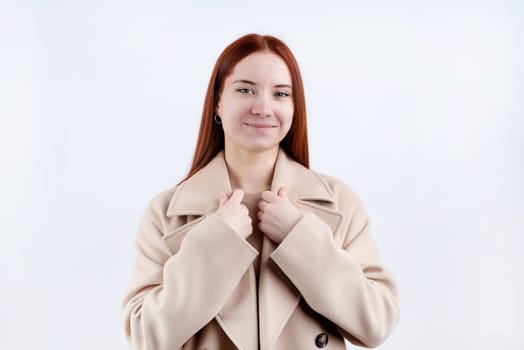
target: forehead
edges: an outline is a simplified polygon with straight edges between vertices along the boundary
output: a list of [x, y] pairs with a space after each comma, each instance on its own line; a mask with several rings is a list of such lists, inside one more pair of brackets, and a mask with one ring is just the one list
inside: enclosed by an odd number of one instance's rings
[[257, 52], [247, 56], [237, 63], [227, 80], [233, 81], [237, 79], [245, 79], [257, 82], [263, 82], [267, 81], [277, 84], [291, 84], [291, 75], [288, 66], [282, 58], [271, 52]]

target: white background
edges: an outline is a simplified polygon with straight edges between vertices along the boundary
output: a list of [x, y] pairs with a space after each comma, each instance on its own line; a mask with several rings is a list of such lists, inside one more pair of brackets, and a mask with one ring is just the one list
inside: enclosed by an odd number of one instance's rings
[[128, 282], [134, 251], [134, 238], [141, 213], [153, 195], [175, 184], [187, 171], [193, 153], [204, 94], [213, 65], [223, 47], [241, 35], [251, 32], [277, 35], [292, 48], [302, 68], [307, 98], [312, 169], [343, 179], [362, 197], [372, 219], [373, 232], [385, 265], [393, 272], [401, 292], [401, 323], [379, 349], [524, 349], [524, 158], [524, 7], [520, 1], [417, 1], [317, 2], [313, 5], [287, 1], [229, 2], [220, 5], [199, 0], [189, 4], [173, 1], [2, 1], [0, 7], [0, 206], [1, 234], [0, 349], [127, 349], [119, 308]]

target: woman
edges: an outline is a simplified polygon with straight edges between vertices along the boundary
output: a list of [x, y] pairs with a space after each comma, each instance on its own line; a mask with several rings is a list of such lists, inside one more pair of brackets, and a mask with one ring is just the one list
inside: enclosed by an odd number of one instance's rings
[[137, 255], [123, 309], [127, 336], [134, 349], [345, 349], [344, 338], [356, 345], [374, 347], [381, 343], [393, 329], [399, 318], [397, 295], [393, 280], [380, 264], [375, 244], [370, 234], [368, 217], [360, 200], [351, 189], [336, 179], [309, 171], [305, 102], [302, 82], [297, 63], [286, 45], [275, 37], [251, 34], [242, 37], [229, 45], [217, 60], [206, 94], [198, 140], [192, 166], [187, 177], [176, 186], [156, 196], [143, 215], [137, 236]]

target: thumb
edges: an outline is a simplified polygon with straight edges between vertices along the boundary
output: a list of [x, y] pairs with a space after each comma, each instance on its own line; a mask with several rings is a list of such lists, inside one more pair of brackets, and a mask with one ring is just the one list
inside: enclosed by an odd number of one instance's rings
[[233, 201], [233, 203], [241, 203], [242, 199], [244, 195], [244, 194], [243, 190], [239, 189], [235, 189], [232, 193], [230, 197], [229, 196], [229, 200]]
[[227, 194], [222, 194], [219, 199], [219, 207], [222, 207], [227, 200], [228, 200], [228, 198]]
[[288, 193], [287, 188], [285, 187], [281, 187], [278, 192], [278, 195], [281, 197], [287, 197]]

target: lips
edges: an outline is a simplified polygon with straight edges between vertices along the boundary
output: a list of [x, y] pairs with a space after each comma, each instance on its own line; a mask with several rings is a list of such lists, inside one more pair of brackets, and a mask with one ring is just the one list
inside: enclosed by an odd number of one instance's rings
[[260, 129], [264, 129], [275, 128], [278, 126], [270, 124], [252, 123], [245, 123], [247, 126]]

